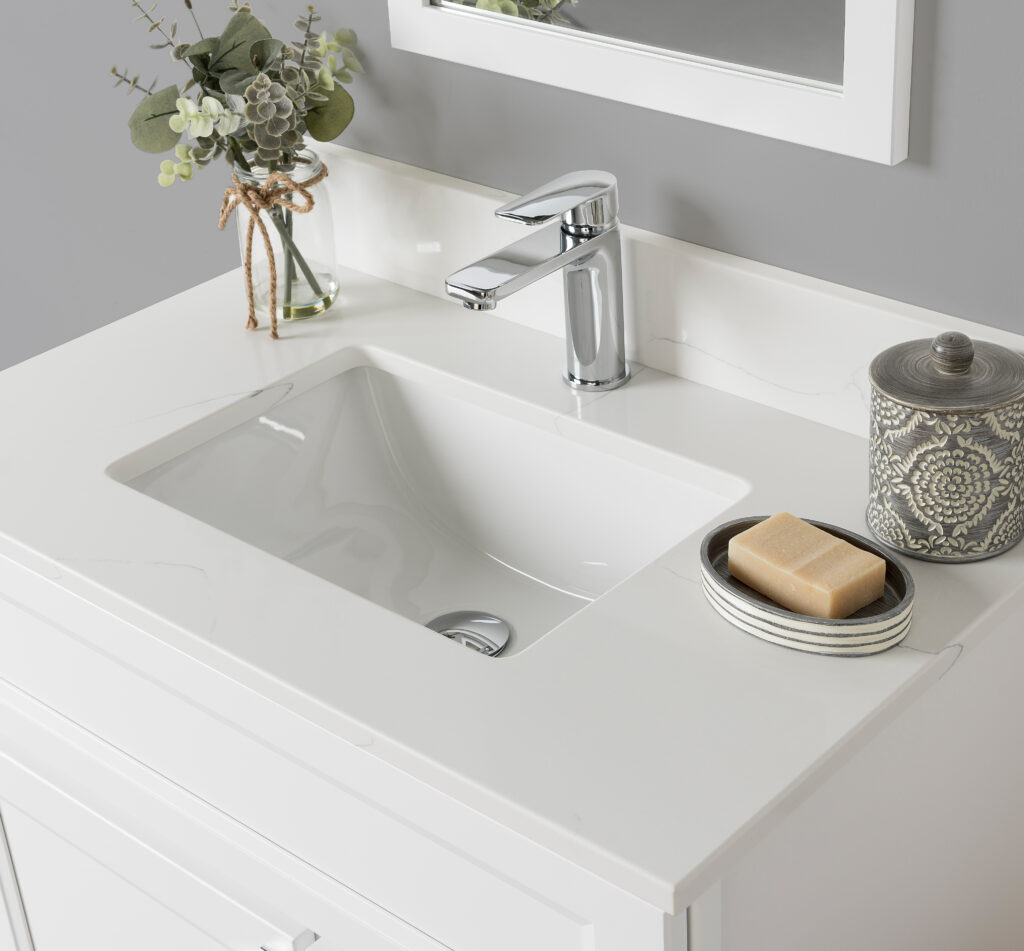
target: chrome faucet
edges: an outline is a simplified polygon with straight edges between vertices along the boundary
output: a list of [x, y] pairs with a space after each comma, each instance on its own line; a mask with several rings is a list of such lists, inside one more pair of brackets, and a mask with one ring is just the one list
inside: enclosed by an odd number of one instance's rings
[[608, 390], [622, 385], [630, 378], [624, 352], [620, 233], [617, 219], [618, 203], [616, 178], [607, 172], [589, 170], [570, 173], [498, 208], [494, 214], [530, 225], [544, 224], [561, 217], [561, 223], [526, 237], [448, 276], [445, 291], [473, 310], [494, 310], [498, 301], [558, 269], [563, 269], [566, 328], [567, 362], [565, 381], [572, 387], [585, 390]]

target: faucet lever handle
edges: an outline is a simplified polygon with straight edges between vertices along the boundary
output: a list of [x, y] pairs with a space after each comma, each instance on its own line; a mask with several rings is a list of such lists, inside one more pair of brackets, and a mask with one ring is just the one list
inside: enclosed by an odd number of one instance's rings
[[561, 216], [564, 229], [572, 234], [593, 234], [617, 225], [618, 202], [616, 177], [610, 173], [597, 170], [582, 170], [568, 173], [496, 209], [497, 216], [522, 222], [528, 225], [542, 224]]

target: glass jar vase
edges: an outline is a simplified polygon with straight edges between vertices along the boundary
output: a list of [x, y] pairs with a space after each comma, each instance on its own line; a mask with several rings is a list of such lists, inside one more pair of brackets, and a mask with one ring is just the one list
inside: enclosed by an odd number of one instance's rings
[[326, 311], [336, 299], [339, 287], [336, 271], [333, 221], [328, 190], [322, 176], [324, 168], [319, 156], [310, 149], [299, 151], [295, 166], [284, 174], [303, 191], [291, 191], [279, 181], [271, 181], [272, 169], [256, 165], [246, 170], [235, 163], [234, 172], [241, 185], [258, 189], [274, 203], [258, 212], [270, 241], [274, 260], [272, 269], [260, 228], [256, 227], [250, 242], [248, 214], [236, 215], [241, 256], [244, 263], [251, 252], [253, 302], [257, 315], [270, 317], [272, 277], [276, 277], [275, 309], [277, 320], [292, 321], [313, 317]]

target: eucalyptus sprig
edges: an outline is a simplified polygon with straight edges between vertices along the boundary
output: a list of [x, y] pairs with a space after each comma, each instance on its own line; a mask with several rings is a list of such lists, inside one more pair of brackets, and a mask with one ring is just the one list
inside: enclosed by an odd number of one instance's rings
[[[232, 0], [228, 9], [233, 13], [219, 35], [204, 35], [191, 0], [183, 0], [199, 38], [189, 43], [179, 38], [178, 22], [157, 14], [158, 2], [147, 8], [138, 0], [129, 0], [150, 33], [157, 33], [160, 39], [150, 48], [167, 50], [173, 62], [182, 63], [188, 74], [185, 84], [156, 90], [156, 80], [147, 88], [114, 66], [110, 73], [123, 85], [146, 94], [128, 121], [133, 144], [145, 152], [161, 153], [176, 149], [176, 161], [164, 160], [157, 180], [163, 185], [192, 178], [192, 171], [223, 155], [248, 170], [255, 162], [272, 170], [287, 171], [293, 168], [305, 134], [319, 141], [331, 141], [345, 130], [354, 117], [354, 101], [343, 87], [364, 70], [355, 52], [356, 34], [347, 28], [328, 33], [315, 28], [322, 18], [312, 5], [294, 22], [300, 37], [290, 44], [274, 38], [246, 1]], [[181, 144], [182, 135], [192, 139], [192, 145]]]
[[116, 78], [115, 88], [123, 84], [128, 84], [128, 90], [129, 94], [137, 89], [143, 92], [148, 96], [153, 95], [157, 80], [155, 77], [148, 88], [140, 85], [139, 82], [140, 76], [137, 75], [129, 79], [126, 72], [122, 74], [115, 65], [110, 71], [110, 74]]

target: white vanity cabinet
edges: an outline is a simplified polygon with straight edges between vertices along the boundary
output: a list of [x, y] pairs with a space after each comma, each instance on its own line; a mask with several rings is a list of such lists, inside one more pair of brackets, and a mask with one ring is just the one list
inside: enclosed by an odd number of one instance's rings
[[33, 951], [51, 951], [102, 942], [107, 951], [129, 951], [143, 943], [152, 951], [177, 951], [181, 948], [209, 951], [225, 946], [186, 919], [189, 911], [179, 903], [167, 905], [164, 900], [179, 896], [151, 896], [134, 879], [133, 868], [127, 858], [116, 872], [102, 865], [97, 859], [62, 837], [61, 833], [75, 835], [76, 828], [53, 830], [6, 803], [2, 810], [9, 848], [16, 857], [18, 892], [30, 925]]
[[[0, 796], [16, 871], [24, 864], [23, 896], [30, 927], [34, 917], [43, 936], [33, 951], [62, 951], [70, 934], [82, 930], [84, 951], [122, 948], [96, 930], [111, 915], [110, 933], [129, 943], [138, 923], [149, 920], [163, 936], [201, 935], [179, 947], [241, 951], [304, 951], [309, 936], [317, 935], [314, 951], [486, 951], [512, 951], [526, 946], [543, 951], [624, 951], [635, 948], [686, 950], [685, 916], [670, 917], [387, 766], [353, 744], [333, 737], [160, 644], [157, 640], [1, 559], [0, 579], [26, 596], [37, 586], [46, 591], [47, 620], [7, 598], [0, 598]], [[47, 867], [63, 869], [48, 881]]]
[[[526, 947], [565, 951], [775, 951], [828, 947], [959, 948], [973, 934], [984, 951], [1011, 947], [1024, 922], [1005, 885], [1018, 880], [1022, 829], [1012, 806], [1024, 777], [1020, 748], [1021, 701], [1012, 681], [1024, 658], [1015, 612], [1010, 612], [977, 653], [953, 663], [943, 681], [725, 869], [722, 881], [686, 912], [671, 917], [372, 760], [351, 743], [325, 743], [262, 700], [164, 649], [141, 632], [90, 609], [80, 617], [82, 636], [0, 599], [0, 806], [16, 876], [0, 874], [10, 925], [0, 919], [0, 951], [118, 951], [122, 948], [266, 951], [486, 951]], [[188, 670], [193, 689], [224, 704], [217, 714], [136, 669], [154, 649], [147, 666], [175, 679]], [[58, 614], [87, 607], [52, 589], [49, 605]], [[229, 708], [253, 725], [249, 732], [223, 718]], [[35, 945], [19, 918], [18, 884]], [[101, 630], [120, 658], [96, 648]]]
[[[66, 800], [50, 813], [43, 807], [37, 819], [5, 803], [3, 819], [11, 854], [15, 858], [18, 892], [31, 938], [30, 946], [22, 939], [16, 951], [60, 951], [72, 948], [101, 948], [105, 951], [133, 951], [143, 946], [149, 951], [221, 951], [226, 948], [303, 950], [313, 942], [311, 932], [296, 941], [248, 910], [243, 909], [79, 806]], [[38, 808], [45, 793], [28, 806]]]
[[[8, 919], [0, 946], [5, 951], [63, 951], [69, 949], [124, 951], [144, 947], [149, 951], [304, 951], [328, 951], [339, 946], [328, 937], [320, 937], [283, 909], [290, 899], [287, 880], [238, 849], [229, 848], [218, 833], [119, 770], [118, 757], [97, 740], [5, 683], [0, 689], [5, 741], [0, 759], [0, 817], [2, 824], [0, 889]], [[357, 920], [334, 923], [352, 948], [385, 948]], [[45, 772], [76, 776], [62, 788], [42, 778]]]
[[10, 923], [0, 934], [2, 951], [126, 951], [144, 946], [149, 951], [325, 951], [439, 951], [440, 945], [306, 865], [5, 682], [0, 684], [0, 813], [4, 831], [0, 859], [9, 863], [0, 884]]

